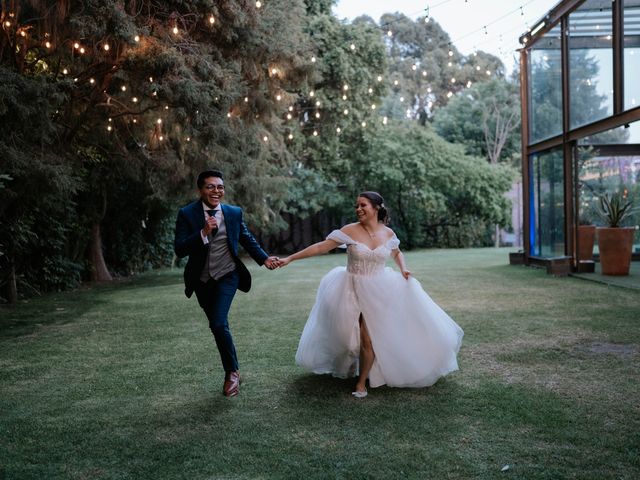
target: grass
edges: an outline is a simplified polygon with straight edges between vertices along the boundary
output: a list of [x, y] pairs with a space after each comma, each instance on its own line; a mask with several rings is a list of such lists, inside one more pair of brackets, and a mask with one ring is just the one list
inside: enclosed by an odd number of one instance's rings
[[117, 284], [46, 296], [0, 311], [0, 479], [271, 478], [401, 478], [440, 479], [486, 478], [553, 479], [565, 478], [640, 479], [640, 293], [570, 278], [555, 278], [537, 270], [507, 265], [506, 250], [483, 249], [408, 252], [408, 265], [432, 297], [465, 329], [465, 337], [459, 358], [461, 370], [425, 389], [375, 388], [364, 402], [349, 397], [353, 382], [305, 373], [293, 363], [297, 342], [323, 273], [347, 260], [340, 254], [304, 260], [274, 273], [253, 266], [254, 288], [248, 295], [238, 293], [232, 309], [231, 322], [245, 381], [239, 398], [222, 397], [219, 359], [205, 320], [195, 300], [183, 297], [180, 271], [154, 272]]

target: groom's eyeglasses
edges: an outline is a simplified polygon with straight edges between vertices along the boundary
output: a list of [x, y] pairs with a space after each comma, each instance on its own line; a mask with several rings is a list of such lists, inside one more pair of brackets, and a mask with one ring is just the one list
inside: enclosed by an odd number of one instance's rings
[[209, 191], [215, 190], [220, 191], [224, 191], [226, 186], [222, 185], [208, 184], [204, 186], [205, 189]]

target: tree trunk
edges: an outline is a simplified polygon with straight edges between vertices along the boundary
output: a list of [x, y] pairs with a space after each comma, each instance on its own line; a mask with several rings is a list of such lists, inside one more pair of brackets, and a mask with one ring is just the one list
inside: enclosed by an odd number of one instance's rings
[[113, 279], [105, 263], [102, 249], [101, 232], [99, 223], [94, 223], [91, 229], [91, 233], [89, 247], [90, 275], [91, 281], [112, 281]]
[[495, 224], [495, 248], [501, 247], [500, 246], [500, 226], [499, 224]]

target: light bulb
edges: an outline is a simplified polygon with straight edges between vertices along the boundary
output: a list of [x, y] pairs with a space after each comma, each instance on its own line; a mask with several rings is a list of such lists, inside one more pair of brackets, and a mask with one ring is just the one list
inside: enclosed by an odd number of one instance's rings
[[212, 26], [215, 22], [215, 20], [214, 16], [210, 16], [209, 18], [209, 22]]

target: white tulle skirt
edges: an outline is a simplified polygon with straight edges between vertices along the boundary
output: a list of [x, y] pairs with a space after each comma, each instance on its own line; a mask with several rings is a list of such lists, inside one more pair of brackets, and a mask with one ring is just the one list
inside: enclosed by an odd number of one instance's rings
[[406, 281], [400, 273], [387, 267], [380, 273], [370, 276], [349, 274], [345, 267], [336, 267], [322, 279], [318, 289], [316, 300], [301, 336], [296, 356], [296, 363], [309, 371], [319, 374], [331, 374], [343, 378], [357, 375], [360, 343], [359, 318], [361, 313], [368, 329], [375, 354], [375, 360], [369, 376], [370, 387], [385, 385], [395, 387], [422, 387], [432, 385], [441, 377], [458, 369], [457, 356], [464, 332], [428, 295], [414, 277]]

